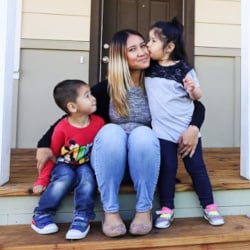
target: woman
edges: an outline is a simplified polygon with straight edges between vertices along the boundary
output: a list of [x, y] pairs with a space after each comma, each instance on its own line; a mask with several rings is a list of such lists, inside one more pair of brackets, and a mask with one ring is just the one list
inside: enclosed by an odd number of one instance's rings
[[[129, 233], [136, 235], [143, 235], [149, 233], [152, 228], [152, 223], [151, 212], [154, 193], [158, 177], [160, 161], [160, 153], [159, 142], [156, 136], [150, 127], [151, 123], [151, 119], [147, 99], [144, 88], [144, 70], [149, 67], [150, 61], [149, 53], [144, 39], [141, 34], [136, 31], [130, 30], [123, 30], [116, 33], [113, 37], [110, 46], [108, 75], [108, 79], [92, 87], [92, 93], [97, 99], [97, 114], [103, 117], [107, 123], [99, 132], [95, 139], [91, 157], [91, 164], [96, 173], [97, 183], [101, 198], [104, 214], [102, 225], [103, 232], [106, 236], [113, 237], [124, 235], [127, 231], [125, 226], [119, 213], [119, 206], [118, 195], [121, 182], [123, 181], [127, 182], [132, 180], [136, 193], [135, 215], [129, 227]], [[198, 130], [204, 119], [204, 108], [201, 103], [197, 103], [197, 107], [194, 113], [192, 124], [182, 136], [180, 151], [183, 155], [192, 154], [196, 146]], [[49, 149], [40, 148], [50, 146], [50, 137], [53, 130], [53, 125], [43, 138], [38, 143], [39, 148], [37, 152], [38, 167], [40, 170], [48, 156]]]

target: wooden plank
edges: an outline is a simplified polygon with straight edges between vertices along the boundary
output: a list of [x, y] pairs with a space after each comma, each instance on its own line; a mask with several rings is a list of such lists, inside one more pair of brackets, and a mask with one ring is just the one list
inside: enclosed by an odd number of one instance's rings
[[[147, 235], [139, 237], [132, 236], [128, 234], [124, 237], [112, 239], [104, 236], [101, 231], [101, 227], [100, 223], [92, 223], [90, 232], [85, 239], [76, 241], [69, 241], [65, 240], [65, 234], [68, 228], [69, 224], [59, 224], [60, 231], [56, 234], [50, 235], [38, 235], [27, 225], [0, 226], [0, 250], [50, 250], [54, 249], [63, 250], [70, 249], [74, 250], [91, 249], [98, 249], [102, 250], [113, 249], [178, 249], [193, 250], [204, 249], [219, 249], [223, 250], [236, 249], [231, 246], [237, 246], [242, 250], [249, 249], [250, 235], [250, 219], [245, 216], [225, 216], [225, 226], [217, 227], [210, 226], [203, 218], [194, 218], [176, 219], [170, 228], [165, 230], [155, 229]], [[209, 245], [209, 247], [204, 247]]]
[[[242, 177], [240, 175], [240, 148], [204, 148], [204, 157], [213, 188], [213, 190], [225, 190], [248, 189], [250, 188], [250, 182]], [[36, 149], [12, 149], [10, 173], [10, 181], [4, 185], [0, 187], [0, 196], [23, 196], [30, 195], [27, 190], [33, 186], [32, 185], [37, 176], [36, 160], [35, 159]], [[191, 179], [186, 172], [181, 159], [179, 159], [179, 165], [177, 177], [180, 179], [181, 183], [176, 185], [176, 191], [189, 191], [193, 190]], [[121, 193], [129, 193], [134, 192], [133, 186], [121, 186]]]

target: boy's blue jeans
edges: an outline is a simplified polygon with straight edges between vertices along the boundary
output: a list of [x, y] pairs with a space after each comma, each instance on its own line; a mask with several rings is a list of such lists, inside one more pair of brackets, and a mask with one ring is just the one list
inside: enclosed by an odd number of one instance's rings
[[56, 164], [52, 171], [50, 183], [40, 198], [37, 206], [34, 210], [34, 214], [55, 214], [56, 211], [62, 200], [69, 192], [74, 191], [74, 203], [75, 215], [79, 215], [86, 218], [91, 219], [95, 218], [94, 208], [96, 188], [96, 182], [94, 174], [92, 169], [89, 164], [85, 164], [75, 167], [69, 165], [64, 163]]
[[107, 124], [99, 131], [94, 141], [91, 157], [91, 164], [95, 172], [104, 212], [110, 213], [119, 212], [119, 198], [118, 196], [121, 183], [128, 172], [133, 183], [136, 194], [136, 201], [135, 210], [138, 212], [144, 212], [152, 209], [152, 203], [159, 173], [160, 159], [160, 150], [159, 141], [154, 132], [149, 127], [143, 126], [136, 127], [129, 135], [119, 125], [113, 124]]

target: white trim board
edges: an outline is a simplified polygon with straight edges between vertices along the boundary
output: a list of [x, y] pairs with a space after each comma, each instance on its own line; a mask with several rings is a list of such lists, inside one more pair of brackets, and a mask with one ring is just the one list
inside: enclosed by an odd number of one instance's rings
[[[21, 2], [20, 0], [0, 0], [0, 64], [1, 65], [0, 70], [0, 186], [9, 180], [10, 164], [10, 156], [11, 134], [12, 103], [13, 85], [13, 79], [15, 68], [15, 66], [18, 67], [18, 64], [15, 65], [14, 59], [15, 57], [16, 46], [18, 46], [18, 43], [16, 43], [16, 32], [12, 32], [16, 29], [16, 20], [17, 14], [18, 1]], [[19, 8], [18, 12], [22, 12]]]
[[249, 47], [250, 41], [250, 17], [249, 13], [250, 9], [250, 0], [241, 0], [241, 44], [242, 42], [241, 49], [241, 160], [240, 164], [241, 168], [240, 175], [250, 180], [250, 162], [249, 157], [250, 153], [250, 149], [249, 145], [250, 141], [250, 98], [249, 100], [250, 94], [250, 51]]

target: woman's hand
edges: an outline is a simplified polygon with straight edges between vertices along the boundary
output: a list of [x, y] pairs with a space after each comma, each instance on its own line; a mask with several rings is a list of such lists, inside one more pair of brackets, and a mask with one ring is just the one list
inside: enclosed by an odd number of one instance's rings
[[195, 125], [190, 125], [184, 133], [180, 136], [179, 141], [179, 147], [178, 151], [183, 159], [185, 156], [189, 155], [190, 159], [192, 157], [196, 149], [196, 148], [198, 141], [198, 137], [199, 131], [198, 127], [194, 126]]
[[37, 185], [33, 186], [33, 193], [36, 194], [40, 194], [47, 188], [45, 186], [41, 185]]
[[37, 166], [38, 172], [40, 173], [43, 168], [45, 164], [48, 160], [54, 160], [55, 158], [51, 149], [49, 148], [37, 148], [36, 154]]

